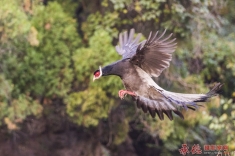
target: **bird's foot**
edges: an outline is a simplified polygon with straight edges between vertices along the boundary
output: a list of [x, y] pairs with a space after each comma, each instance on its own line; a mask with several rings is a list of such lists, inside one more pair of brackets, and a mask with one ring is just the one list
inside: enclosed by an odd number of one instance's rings
[[120, 98], [123, 99], [126, 94], [133, 95], [131, 96], [135, 96], [137, 95], [133, 92], [125, 90], [120, 90], [119, 93], [118, 93]]

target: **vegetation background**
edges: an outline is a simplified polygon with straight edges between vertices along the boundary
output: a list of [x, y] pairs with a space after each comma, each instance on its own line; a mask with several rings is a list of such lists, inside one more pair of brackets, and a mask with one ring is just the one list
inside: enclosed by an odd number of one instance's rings
[[[111, 155], [146, 156], [158, 155], [163, 156], [180, 155], [179, 150], [184, 142], [190, 146], [198, 143], [202, 149], [205, 144], [228, 145], [230, 151], [235, 151], [235, 9], [235, 1], [230, 0], [94, 0], [0, 0], [0, 153], [4, 156], [46, 156], [50, 155], [59, 156], [107, 156]], [[133, 28], [138, 32], [142, 32], [145, 37], [152, 31], [163, 31], [166, 27], [169, 33], [173, 32], [179, 43], [170, 66], [156, 81], [165, 89], [178, 92], [197, 93], [206, 93], [214, 82], [220, 82], [224, 84], [220, 96], [214, 98], [198, 110], [194, 112], [190, 110], [184, 112], [185, 120], [175, 117], [174, 121], [154, 119], [137, 108], [134, 102], [128, 97], [123, 100], [118, 99], [118, 90], [123, 89], [121, 80], [116, 76], [105, 77], [93, 83], [92, 78], [93, 73], [99, 65], [103, 66], [121, 58], [115, 51], [114, 47], [117, 43], [118, 33]]]

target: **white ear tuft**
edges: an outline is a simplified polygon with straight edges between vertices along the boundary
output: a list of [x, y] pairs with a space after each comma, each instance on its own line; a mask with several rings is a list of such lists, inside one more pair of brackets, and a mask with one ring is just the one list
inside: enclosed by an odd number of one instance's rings
[[98, 78], [100, 78], [102, 75], [102, 70], [101, 66], [99, 66], [100, 74]]

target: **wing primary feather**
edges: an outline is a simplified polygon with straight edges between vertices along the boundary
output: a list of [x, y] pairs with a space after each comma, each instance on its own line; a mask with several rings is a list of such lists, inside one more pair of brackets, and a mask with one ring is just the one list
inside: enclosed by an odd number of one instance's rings
[[[162, 45], [167, 45], [171, 44], [170, 46], [174, 45], [172, 44], [170, 43], [172, 43], [177, 39], [175, 38], [166, 42], [162, 43]], [[178, 44], [176, 43], [175, 43], [173, 44]]]
[[123, 38], [124, 42], [123, 40], [124, 45], [122, 46], [125, 46], [127, 42], [127, 40], [128, 34], [126, 30], [124, 33], [124, 40]]
[[162, 111], [163, 110], [159, 110], [158, 112], [159, 114], [158, 115], [160, 119], [160, 120], [164, 120], [164, 115]]
[[164, 32], [159, 36], [161, 37], [158, 37], [155, 41], [155, 42], [162, 38], [165, 34], [166, 30], [165, 28]]
[[152, 35], [152, 31], [151, 31], [147, 40], [148, 44], [149, 43]]
[[162, 43], [169, 39], [173, 34], [172, 32], [169, 36], [159, 42], [160, 43]]
[[132, 28], [130, 31], [128, 41], [128, 43], [130, 43], [132, 39], [135, 32], [136, 31]]
[[143, 104], [142, 101], [139, 100], [139, 97], [136, 102], [137, 103], [137, 107], [140, 108], [141, 108]]
[[172, 115], [171, 110], [163, 110], [163, 112], [167, 115], [170, 120], [173, 120], [173, 116]]
[[123, 47], [123, 37], [121, 36], [123, 36], [121, 32], [119, 35], [119, 41], [120, 47]]
[[154, 36], [155, 37], [152, 37], [151, 41], [148, 42], [152, 43], [158, 34], [159, 31], [157, 31]]
[[177, 110], [173, 110], [173, 112], [183, 119], [184, 119], [184, 117], [181, 112]]
[[156, 115], [155, 110], [154, 110], [150, 107], [148, 107], [149, 112], [152, 117], [154, 118]]
[[141, 34], [139, 32], [136, 37], [132, 42], [132, 43], [129, 44], [132, 45], [137, 44], [138, 46], [137, 42], [138, 43], [141, 36]]
[[188, 108], [194, 111], [198, 108], [197, 107], [193, 107], [187, 106]]
[[147, 113], [147, 106], [144, 104], [142, 104], [141, 107], [144, 112]]
[[160, 114], [160, 111], [156, 110], [155, 111], [160, 119], [161, 120], [165, 119], [163, 118], [162, 117]]

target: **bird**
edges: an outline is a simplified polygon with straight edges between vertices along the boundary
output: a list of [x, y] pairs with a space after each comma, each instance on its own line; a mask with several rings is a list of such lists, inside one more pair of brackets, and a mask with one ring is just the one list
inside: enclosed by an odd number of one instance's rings
[[177, 45], [176, 38], [172, 38], [172, 32], [170, 35], [166, 35], [166, 28], [162, 34], [158, 31], [154, 34], [151, 32], [146, 40], [140, 41], [142, 34], [138, 33], [135, 38], [135, 30], [132, 28], [129, 32], [125, 31], [125, 32], [119, 34], [119, 44], [115, 48], [118, 54], [123, 58], [102, 68], [101, 65], [93, 74], [93, 81], [98, 79], [104, 76], [114, 75], [120, 77], [124, 85], [125, 89], [118, 92], [119, 97], [122, 99], [127, 95], [131, 95], [136, 102], [138, 108], [142, 109], [146, 113], [148, 113], [154, 118], [157, 114], [160, 120], [164, 120], [164, 114], [171, 120], [173, 120], [173, 113], [183, 119], [185, 119], [181, 111], [183, 109], [188, 109], [196, 110], [200, 106], [197, 102], [206, 102], [210, 98], [217, 95], [217, 92], [221, 89], [222, 83], [216, 83], [212, 89], [208, 93], [202, 94], [188, 94], [171, 92], [163, 89], [155, 82], [153, 78], [159, 77], [163, 70], [169, 67], [170, 63], [172, 59], [172, 55], [175, 51]]

